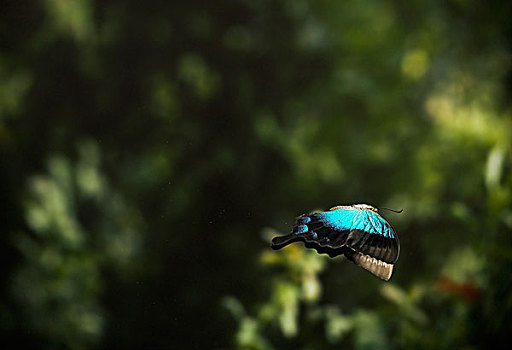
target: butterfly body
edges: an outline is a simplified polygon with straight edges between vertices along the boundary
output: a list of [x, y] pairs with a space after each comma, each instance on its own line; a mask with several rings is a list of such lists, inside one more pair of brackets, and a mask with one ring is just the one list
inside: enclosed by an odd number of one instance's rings
[[343, 254], [351, 261], [385, 280], [390, 280], [394, 263], [398, 260], [400, 246], [397, 236], [389, 224], [378, 212], [376, 208], [366, 204], [356, 204], [348, 206], [336, 206], [327, 211], [314, 213], [304, 214], [297, 218], [291, 233], [285, 236], [275, 237], [272, 241], [272, 248], [279, 249], [291, 243], [302, 240], [308, 248], [314, 248], [320, 253], [324, 253], [332, 257]]

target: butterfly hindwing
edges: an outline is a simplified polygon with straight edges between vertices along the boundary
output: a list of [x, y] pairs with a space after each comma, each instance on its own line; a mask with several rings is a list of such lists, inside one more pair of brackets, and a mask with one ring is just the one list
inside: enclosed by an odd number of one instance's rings
[[323, 213], [312, 213], [302, 215], [297, 218], [291, 233], [288, 235], [276, 237], [272, 240], [272, 248], [279, 249], [287, 245], [297, 241], [303, 241], [308, 248], [314, 248], [320, 253], [325, 253], [332, 257], [343, 254], [345, 250], [343, 248], [349, 232], [345, 229], [336, 229], [329, 225], [329, 221]]

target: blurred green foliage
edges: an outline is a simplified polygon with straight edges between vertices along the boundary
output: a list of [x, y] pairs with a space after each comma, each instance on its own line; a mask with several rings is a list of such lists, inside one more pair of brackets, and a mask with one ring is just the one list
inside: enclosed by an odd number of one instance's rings
[[[323, 349], [337, 348], [376, 349], [487, 348], [508, 342], [512, 333], [512, 231], [511, 2], [494, 0], [405, 1], [246, 0], [192, 1], [93, 1], [40, 0], [35, 2], [6, 1], [0, 12], [0, 197], [1, 249], [0, 328], [4, 343], [34, 349], [152, 348]], [[298, 214], [349, 202], [404, 208], [404, 214], [387, 216], [400, 237], [402, 249], [392, 280], [386, 283], [340, 258], [330, 259], [296, 244], [276, 253], [269, 250], [269, 241], [276, 232], [287, 232]]]

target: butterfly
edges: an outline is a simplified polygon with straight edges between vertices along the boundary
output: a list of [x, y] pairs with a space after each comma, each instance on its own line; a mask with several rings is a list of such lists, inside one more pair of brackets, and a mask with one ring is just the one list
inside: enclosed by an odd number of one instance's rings
[[277, 250], [297, 241], [303, 241], [306, 247], [315, 249], [320, 253], [324, 253], [332, 257], [344, 254], [347, 259], [386, 281], [390, 279], [393, 271], [393, 267], [399, 256], [400, 246], [398, 237], [388, 222], [380, 215], [375, 207], [367, 204], [338, 205], [326, 211], [306, 214], [298, 216], [290, 234], [273, 238], [272, 243], [272, 248]]

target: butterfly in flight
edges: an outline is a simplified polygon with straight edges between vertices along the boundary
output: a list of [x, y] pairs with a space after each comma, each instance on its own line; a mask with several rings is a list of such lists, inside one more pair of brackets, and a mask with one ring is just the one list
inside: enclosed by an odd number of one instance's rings
[[303, 241], [306, 247], [315, 249], [320, 253], [324, 253], [332, 257], [344, 254], [347, 259], [385, 280], [390, 280], [394, 264], [398, 259], [400, 248], [398, 237], [388, 222], [379, 214], [377, 209], [367, 204], [355, 204], [347, 206], [335, 206], [327, 211], [305, 214], [297, 217], [291, 233], [287, 235], [272, 238], [272, 248], [277, 250], [297, 241]]

